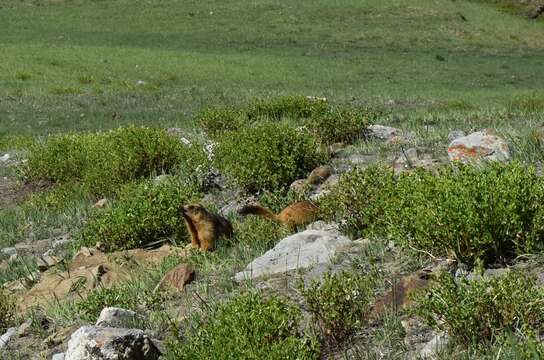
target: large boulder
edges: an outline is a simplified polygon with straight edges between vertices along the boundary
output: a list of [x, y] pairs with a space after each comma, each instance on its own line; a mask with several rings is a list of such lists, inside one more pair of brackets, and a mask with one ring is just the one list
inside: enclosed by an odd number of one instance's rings
[[352, 242], [335, 229], [328, 229], [326, 230], [306, 230], [290, 236], [282, 240], [273, 248], [260, 257], [254, 260], [241, 272], [235, 274], [235, 281], [241, 281], [258, 277], [285, 273], [294, 270], [308, 268], [314, 265], [328, 263], [337, 252], [350, 246]]
[[486, 131], [478, 131], [456, 139], [451, 142], [448, 148], [448, 154], [451, 161], [458, 161], [466, 163], [474, 162], [478, 162], [482, 160], [497, 161], [509, 161], [511, 158], [510, 150], [507, 142], [499, 137]]
[[65, 360], [157, 360], [161, 355], [160, 351], [153, 341], [144, 331], [133, 329], [128, 329], [92, 326], [83, 326], [73, 333], [68, 344], [68, 349], [65, 354]]

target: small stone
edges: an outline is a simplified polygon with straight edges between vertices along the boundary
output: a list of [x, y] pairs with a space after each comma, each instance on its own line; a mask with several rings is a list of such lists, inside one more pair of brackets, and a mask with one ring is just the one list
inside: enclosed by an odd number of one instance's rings
[[7, 162], [10, 158], [11, 157], [9, 153], [8, 153], [4, 154], [4, 155], [0, 157], [0, 162]]
[[105, 198], [103, 198], [99, 200], [94, 204], [95, 209], [96, 208], [101, 209], [105, 207], [107, 203], [107, 199]]
[[420, 352], [420, 357], [423, 359], [431, 359], [435, 358], [435, 355], [439, 353], [447, 347], [449, 340], [449, 336], [444, 333], [440, 333], [442, 334], [437, 334], [427, 343], [423, 347]]
[[316, 185], [322, 183], [333, 174], [334, 170], [330, 165], [323, 165], [325, 166], [320, 166], [314, 169], [310, 174], [307, 179], [308, 184]]
[[299, 180], [295, 180], [290, 186], [289, 189], [298, 193], [304, 192], [308, 187], [308, 183], [306, 179], [297, 179]]
[[32, 326], [32, 319], [28, 319], [17, 328], [17, 336], [19, 337], [23, 337], [29, 334]]
[[389, 141], [397, 137], [402, 136], [402, 130], [392, 127], [380, 125], [370, 125], [367, 129], [369, 137], [378, 139], [386, 141]]
[[166, 273], [157, 285], [154, 290], [155, 292], [159, 290], [175, 290], [181, 292], [185, 286], [193, 281], [195, 277], [195, 272], [190, 265], [184, 264], [180, 264], [172, 269]]
[[96, 323], [96, 326], [105, 327], [131, 328], [135, 327], [136, 324], [141, 323], [143, 319], [134, 311], [120, 308], [112, 307], [107, 307], [102, 310]]
[[57, 353], [52, 356], [51, 360], [65, 360], [65, 353]]
[[8, 343], [17, 333], [17, 328], [15, 327], [11, 327], [13, 328], [9, 328], [4, 334], [0, 336], [0, 350], [4, 348]]
[[17, 254], [17, 250], [16, 247], [7, 247], [2, 249], [2, 253], [9, 256]]
[[88, 257], [92, 256], [94, 253], [90, 248], [83, 246], [83, 248], [82, 246], [78, 252], [75, 257], [76, 257], [81, 254], [82, 255]]
[[52, 267], [58, 264], [63, 261], [63, 258], [58, 256], [53, 256], [45, 254], [38, 258], [37, 259], [37, 265], [39, 270], [43, 272]]
[[334, 143], [330, 145], [329, 146], [329, 152], [333, 157], [336, 156], [341, 153], [346, 146], [344, 143], [340, 142], [336, 143]]

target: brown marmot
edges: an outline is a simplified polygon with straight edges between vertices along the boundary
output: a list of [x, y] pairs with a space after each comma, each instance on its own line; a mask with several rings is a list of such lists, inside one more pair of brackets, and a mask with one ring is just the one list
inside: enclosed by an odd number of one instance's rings
[[231, 223], [226, 219], [218, 215], [213, 214], [209, 212], [200, 204], [188, 204], [181, 209], [181, 214], [185, 221], [188, 231], [191, 236], [191, 246], [194, 248], [199, 248], [204, 251], [210, 250], [214, 249], [216, 240], [222, 236], [231, 237], [233, 234], [233, 229]]
[[245, 206], [238, 211], [240, 215], [247, 215], [252, 214], [264, 217], [280, 223], [285, 226], [292, 228], [298, 225], [302, 225], [310, 222], [314, 220], [319, 212], [319, 208], [313, 203], [309, 201], [301, 201], [292, 204], [282, 210], [279, 214], [275, 214], [258, 204], [249, 204]]

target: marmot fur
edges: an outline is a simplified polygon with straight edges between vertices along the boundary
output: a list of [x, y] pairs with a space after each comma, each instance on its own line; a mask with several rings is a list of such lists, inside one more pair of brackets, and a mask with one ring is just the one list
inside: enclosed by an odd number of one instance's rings
[[200, 204], [188, 204], [181, 209], [181, 214], [185, 221], [188, 231], [191, 236], [191, 246], [194, 248], [199, 248], [204, 251], [214, 249], [216, 240], [222, 236], [229, 237], [233, 235], [233, 229], [231, 223], [226, 219], [218, 215], [213, 214], [209, 212]]
[[316, 205], [309, 201], [301, 201], [292, 204], [282, 210], [279, 214], [275, 214], [258, 204], [248, 204], [239, 210], [239, 214], [244, 215], [252, 214], [267, 218], [280, 223], [283, 225], [291, 228], [300, 225], [308, 223], [314, 220], [318, 213], [319, 209]]

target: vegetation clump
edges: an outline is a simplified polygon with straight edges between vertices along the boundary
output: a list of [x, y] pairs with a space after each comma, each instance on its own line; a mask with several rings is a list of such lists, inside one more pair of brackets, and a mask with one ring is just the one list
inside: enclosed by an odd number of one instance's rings
[[15, 325], [16, 317], [16, 306], [15, 299], [12, 297], [4, 290], [0, 287], [0, 333], [4, 333], [7, 329]]
[[169, 342], [167, 359], [300, 359], [317, 359], [319, 354], [319, 347], [315, 338], [300, 331], [302, 315], [298, 307], [290, 304], [285, 300], [276, 297], [265, 298], [258, 292], [247, 292], [239, 295], [221, 304], [207, 318], [199, 320], [194, 330], [187, 333], [185, 339], [177, 339]]
[[25, 172], [26, 177], [31, 180], [47, 180], [58, 184], [73, 183], [82, 183], [92, 194], [101, 195], [109, 193], [124, 183], [136, 179], [148, 177], [152, 175], [170, 171], [179, 166], [196, 168], [200, 159], [204, 156], [196, 154], [195, 148], [183, 144], [173, 136], [168, 134], [162, 129], [131, 126], [106, 132], [83, 134], [63, 134], [51, 136], [44, 141], [37, 143], [30, 147], [30, 152]]
[[225, 134], [220, 140], [215, 153], [215, 163], [218, 168], [233, 179], [238, 185], [249, 191], [270, 190], [276, 190], [291, 183], [298, 178], [305, 177], [307, 173], [326, 160], [326, 154], [320, 150], [314, 138], [306, 132], [286, 123], [263, 122], [252, 126], [246, 126], [239, 130]]
[[337, 342], [344, 340], [358, 329], [363, 327], [364, 321], [370, 310], [370, 304], [373, 297], [374, 288], [376, 284], [376, 280], [372, 275], [364, 276], [360, 274], [343, 271], [338, 274], [325, 273], [323, 281], [313, 281], [307, 288], [303, 284], [299, 284], [299, 289], [310, 311], [327, 339]]
[[93, 246], [98, 242], [102, 243], [108, 251], [115, 251], [136, 248], [161, 239], [175, 235], [180, 239], [187, 237], [184, 226], [180, 214], [181, 207], [185, 204], [194, 200], [199, 196], [196, 187], [181, 182], [173, 178], [159, 183], [149, 180], [138, 183], [129, 183], [120, 190], [118, 199], [108, 208], [102, 211], [97, 211], [87, 222], [81, 232], [81, 240], [84, 245]]
[[459, 165], [455, 167], [442, 167], [437, 175], [421, 169], [395, 178], [391, 170], [377, 167], [364, 171], [356, 170], [343, 177], [338, 185], [322, 203], [325, 216], [330, 219], [345, 219], [345, 227], [350, 233], [358, 235], [380, 234], [389, 236], [399, 244], [438, 256], [453, 254], [461, 262], [471, 265], [480, 260], [487, 263], [508, 261], [518, 255], [537, 251], [542, 248], [542, 239], [544, 235], [544, 213], [541, 205], [544, 199], [543, 183], [537, 176], [533, 167], [526, 167], [518, 163], [505, 164], [491, 164], [481, 167]]
[[[452, 275], [444, 272], [440, 274], [434, 284], [425, 295], [417, 299], [417, 305], [414, 312], [428, 324], [437, 329], [448, 333], [456, 342], [466, 345], [488, 345], [503, 341], [506, 334], [512, 335], [522, 341], [529, 339], [538, 339], [544, 329], [544, 310], [542, 306], [544, 299], [544, 290], [537, 285], [535, 277], [518, 271], [508, 271], [507, 273], [491, 278], [456, 281]], [[543, 349], [541, 346], [533, 349], [542, 353]]]

